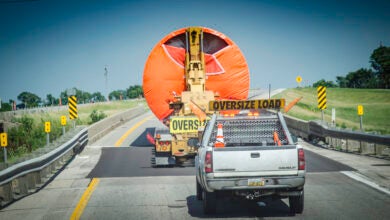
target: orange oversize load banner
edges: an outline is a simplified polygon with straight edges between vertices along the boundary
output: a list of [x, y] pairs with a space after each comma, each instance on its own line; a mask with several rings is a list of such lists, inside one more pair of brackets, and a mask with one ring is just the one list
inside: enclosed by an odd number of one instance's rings
[[[145, 99], [153, 113], [161, 120], [165, 119], [171, 115], [173, 110], [169, 108], [169, 103], [174, 100], [174, 95], [180, 95], [185, 89], [185, 51], [186, 43], [185, 32], [187, 28], [182, 28], [167, 35], [153, 48], [146, 62], [143, 77], [143, 87]], [[220, 99], [237, 100], [243, 100], [247, 98], [249, 89], [249, 70], [245, 59], [238, 46], [224, 34], [208, 28], [203, 28], [203, 52], [205, 53], [206, 73], [206, 90], [218, 93]]]

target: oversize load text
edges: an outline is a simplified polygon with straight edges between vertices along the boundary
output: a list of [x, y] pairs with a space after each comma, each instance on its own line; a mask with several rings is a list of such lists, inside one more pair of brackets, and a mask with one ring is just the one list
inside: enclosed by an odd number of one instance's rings
[[170, 133], [181, 133], [198, 132], [198, 128], [201, 126], [205, 126], [206, 121], [201, 122], [198, 118], [194, 117], [195, 118], [181, 118], [177, 117], [179, 118], [171, 118], [170, 123]]
[[285, 99], [265, 99], [263, 100], [250, 100], [228, 101], [210, 101], [209, 103], [209, 107], [210, 111], [214, 111], [233, 110], [237, 110], [258, 109], [266, 109], [281, 108], [285, 106]]

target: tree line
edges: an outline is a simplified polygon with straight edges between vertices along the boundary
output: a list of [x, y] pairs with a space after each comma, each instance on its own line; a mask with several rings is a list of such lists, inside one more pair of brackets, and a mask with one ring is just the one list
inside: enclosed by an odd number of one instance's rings
[[[20, 104], [14, 106], [18, 109], [30, 108], [37, 107], [46, 106], [50, 106], [67, 105], [68, 101], [68, 91], [61, 92], [58, 98], [51, 94], [47, 94], [45, 99], [43, 99], [37, 95], [30, 92], [24, 91], [19, 94], [16, 99], [20, 101]], [[139, 98], [143, 98], [143, 91], [142, 86], [138, 85], [128, 87], [126, 90], [116, 90], [111, 92], [108, 96], [109, 100], [121, 100]], [[87, 103], [102, 102], [107, 101], [107, 98], [99, 92], [90, 93], [76, 88], [73, 88], [78, 103]], [[2, 103], [0, 111], [12, 111], [15, 100], [10, 99], [7, 103]]]
[[371, 68], [361, 68], [355, 71], [349, 73], [345, 76], [336, 76], [336, 83], [332, 81], [326, 81], [322, 79], [314, 83], [312, 87], [324, 86], [329, 87], [352, 88], [375, 88], [390, 89], [390, 47], [380, 45], [380, 46], [373, 51], [370, 57], [369, 61], [371, 65]]

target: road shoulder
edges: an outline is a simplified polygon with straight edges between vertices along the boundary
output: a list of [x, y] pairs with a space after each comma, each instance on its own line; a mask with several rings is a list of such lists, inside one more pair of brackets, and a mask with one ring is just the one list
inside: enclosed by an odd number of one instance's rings
[[[390, 195], [390, 161], [383, 159], [376, 158], [360, 155], [332, 150], [314, 146], [309, 143], [299, 139], [299, 144], [305, 149], [331, 159], [339, 162], [358, 170], [355, 172], [351, 172], [343, 173], [352, 178], [358, 176], [366, 181], [371, 182], [388, 192], [386, 193]], [[370, 185], [365, 182], [365, 184]], [[356, 173], [356, 175], [352, 174]]]

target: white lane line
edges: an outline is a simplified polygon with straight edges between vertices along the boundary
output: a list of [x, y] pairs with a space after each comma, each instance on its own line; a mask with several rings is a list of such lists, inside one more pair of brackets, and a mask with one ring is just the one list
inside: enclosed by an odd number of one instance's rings
[[375, 189], [387, 194], [388, 195], [390, 195], [390, 191], [387, 189], [383, 187], [382, 187], [376, 183], [375, 183], [368, 179], [364, 176], [356, 172], [352, 171], [339, 171], [343, 174], [355, 180], [363, 183]]

